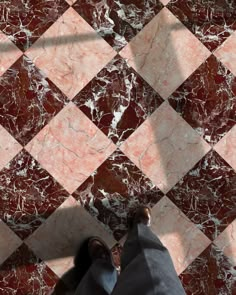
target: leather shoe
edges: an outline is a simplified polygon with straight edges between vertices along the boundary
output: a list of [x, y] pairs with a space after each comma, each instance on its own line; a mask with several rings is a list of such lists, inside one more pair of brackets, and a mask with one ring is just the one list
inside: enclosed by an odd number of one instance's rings
[[103, 240], [98, 237], [91, 237], [88, 242], [88, 251], [91, 261], [94, 262], [94, 260], [99, 259], [105, 259], [110, 261], [113, 263], [112, 255], [110, 250], [109, 248]]
[[133, 224], [137, 224], [141, 223], [147, 226], [150, 226], [151, 224], [151, 211], [149, 207], [145, 206], [140, 206], [142, 207], [137, 208], [136, 212], [135, 212], [133, 220]]

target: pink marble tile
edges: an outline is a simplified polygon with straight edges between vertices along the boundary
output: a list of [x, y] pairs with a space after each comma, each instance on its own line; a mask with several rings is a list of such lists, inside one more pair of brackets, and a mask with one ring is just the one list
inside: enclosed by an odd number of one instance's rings
[[166, 6], [171, 0], [160, 0], [161, 3]]
[[230, 165], [236, 170], [236, 152], [235, 154], [236, 148], [236, 124], [214, 147], [214, 148], [226, 161]]
[[0, 266], [19, 246], [22, 244], [22, 240], [12, 231], [10, 229], [1, 219], [0, 221]]
[[114, 57], [116, 53], [86, 22], [73, 8], [69, 8], [45, 33], [26, 53], [40, 69], [42, 69], [51, 80], [71, 99]]
[[77, 0], [66, 0], [66, 1], [69, 5], [73, 5]]
[[7, 132], [5, 128], [3, 128], [0, 124], [0, 170], [19, 152], [22, 148], [22, 146]]
[[71, 102], [43, 129], [36, 136], [26, 147], [26, 148], [40, 163], [49, 173], [55, 177], [57, 181], [61, 184], [71, 193], [82, 184], [89, 175], [117, 148], [86, 116]]
[[236, 219], [217, 237], [218, 238], [214, 241], [214, 245], [215, 243], [231, 261], [234, 266], [236, 266]]
[[9, 40], [7, 36], [0, 31], [0, 77], [16, 60], [23, 54], [21, 50], [20, 50]]
[[120, 53], [123, 57], [128, 59], [128, 63], [162, 96], [165, 99], [193, 73], [202, 62], [206, 60], [210, 53], [208, 50], [168, 9], [164, 8]]
[[163, 197], [156, 206], [152, 207], [152, 229], [162, 242], [168, 249], [173, 260], [174, 265], [177, 272], [179, 274], [191, 263], [192, 263], [195, 259], [211, 242], [174, 204], [166, 197]]
[[211, 148], [167, 103], [163, 103], [127, 140], [121, 145], [121, 149], [164, 193], [170, 190]]
[[90, 214], [71, 196], [51, 215], [51, 216], [35, 233], [26, 240], [26, 244], [30, 247], [37, 256], [44, 260], [49, 267], [60, 277], [73, 266], [73, 259], [81, 243], [82, 242], [89, 237], [95, 235], [100, 237], [111, 247], [116, 243], [112, 236], [106, 232]]
[[231, 71], [236, 77], [236, 49], [235, 51], [236, 45], [236, 32], [230, 36], [214, 53], [214, 55]]

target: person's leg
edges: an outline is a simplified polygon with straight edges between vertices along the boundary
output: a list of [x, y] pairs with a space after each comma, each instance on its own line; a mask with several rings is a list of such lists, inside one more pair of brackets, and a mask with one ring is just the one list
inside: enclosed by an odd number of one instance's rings
[[97, 259], [91, 266], [90, 268], [80, 283], [76, 290], [75, 295], [94, 295], [92, 294], [101, 295], [107, 295], [111, 294], [114, 287], [117, 281], [117, 272], [114, 266], [107, 261], [103, 259]]
[[[146, 218], [145, 215], [145, 211], [141, 212], [137, 212], [135, 221], [132, 228], [129, 233], [127, 240], [124, 246], [123, 254], [121, 260], [121, 274], [117, 284], [111, 295], [122, 295], [120, 294], [133, 295], [139, 294], [146, 295], [152, 295], [156, 294], [165, 295], [181, 295], [185, 294], [184, 290], [177, 275], [168, 251], [161, 242], [151, 230], [149, 226], [150, 217], [146, 210]], [[139, 209], [144, 211], [144, 208]]]
[[114, 287], [117, 281], [117, 272], [113, 262], [112, 257], [110, 251], [103, 241], [98, 238], [94, 238], [90, 240], [88, 247], [89, 247], [88, 251], [91, 258], [92, 262], [91, 266], [81, 281], [79, 285], [76, 290], [75, 295], [107, 295], [111, 294]]

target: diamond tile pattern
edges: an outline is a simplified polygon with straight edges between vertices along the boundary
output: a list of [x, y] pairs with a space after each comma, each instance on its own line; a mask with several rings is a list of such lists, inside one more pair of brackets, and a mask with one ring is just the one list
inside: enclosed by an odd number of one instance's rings
[[169, 97], [169, 102], [176, 111], [208, 142], [213, 145], [227, 133], [236, 123], [236, 77], [222, 64], [212, 55]]
[[219, 248], [212, 244], [205, 250], [201, 254], [181, 275], [180, 277], [183, 283], [187, 295], [196, 294], [203, 294], [202, 292], [204, 289], [205, 294], [219, 295], [224, 294], [235, 294], [236, 290], [236, 275], [231, 263], [227, 257], [223, 253]]
[[24, 239], [43, 223], [46, 218], [68, 197], [68, 193], [59, 185], [51, 175], [39, 165], [35, 159], [30, 156], [27, 152], [23, 150], [3, 169], [0, 172], [0, 193], [1, 197], [0, 204], [0, 217], [20, 238]]
[[236, 189], [236, 173], [215, 151], [211, 151], [199, 161], [184, 177], [180, 182], [169, 191], [167, 195], [197, 226], [200, 229], [211, 239], [214, 240], [236, 217], [235, 205]]
[[134, 38], [131, 41], [120, 53], [121, 56], [127, 59], [129, 64], [163, 97], [165, 99], [193, 73], [197, 68], [210, 54], [206, 47], [194, 37], [182, 23], [165, 7], [146, 27]]
[[22, 146], [7, 132], [5, 128], [3, 128], [0, 124], [0, 169], [4, 168], [4, 167], [22, 148]]
[[18, 248], [22, 243], [21, 239], [1, 220], [0, 221], [0, 231], [1, 235], [0, 240], [0, 264], [1, 264]]
[[236, 235], [236, 218], [217, 238], [214, 242], [223, 252], [225, 256], [226, 256], [230, 259], [232, 264], [235, 266], [236, 266], [236, 247], [235, 243]]
[[162, 3], [158, 0], [113, 0], [97, 1], [77, 0], [73, 6], [73, 7], [94, 29], [97, 33], [105, 39], [114, 49], [118, 51], [126, 45], [163, 7]]
[[45, 76], [45, 74], [35, 67], [31, 60], [24, 56], [16, 61], [14, 65], [7, 70], [0, 78], [0, 91], [1, 95], [0, 116], [0, 124], [23, 145], [27, 144], [49, 121], [55, 114], [64, 107], [68, 100], [64, 94]]
[[12, 1], [1, 1], [0, 6], [0, 13], [1, 17], [0, 24], [0, 30], [13, 42], [14, 42], [17, 47], [23, 51], [27, 49], [49, 28], [55, 21], [59, 17], [64, 13], [69, 6], [64, 0], [43, 0], [39, 1], [31, 0], [25, 1], [17, 0]]
[[154, 183], [156, 185], [165, 193], [183, 177], [195, 163], [205, 155], [210, 148], [208, 144], [166, 103], [164, 103], [139, 127], [125, 142], [120, 148]]
[[72, 8], [69, 8], [63, 15], [62, 17], [58, 19], [26, 53], [28, 57], [35, 61], [35, 64], [46, 73], [49, 78], [71, 99], [112, 59], [115, 55], [115, 51], [100, 37], [94, 31]]
[[164, 101], [121, 57], [117, 56], [74, 98], [73, 102], [115, 143], [118, 145], [128, 138], [138, 126]]
[[222, 0], [224, 1], [210, 0], [211, 1], [197, 0], [194, 1], [190, 0], [171, 0], [167, 6], [174, 15], [178, 17], [178, 18], [209, 50], [214, 50], [227, 39], [230, 35], [236, 28], [236, 2], [232, 1]]
[[[115, 243], [115, 241], [109, 233], [102, 228], [96, 221], [83, 207], [78, 204], [74, 198], [70, 196], [46, 222], [26, 240], [26, 244], [36, 253], [38, 257], [42, 258], [51, 269], [60, 277], [73, 266], [74, 255], [83, 241], [91, 236], [100, 236], [111, 248]], [[55, 224], [59, 225], [55, 228]], [[55, 244], [57, 245], [55, 250]]]
[[235, 32], [215, 51], [214, 54], [234, 75], [235, 77], [236, 75], [236, 54], [235, 50], [236, 44], [236, 32]]
[[142, 203], [152, 207], [153, 229], [170, 251], [174, 264], [187, 294], [221, 295], [236, 294], [235, 273], [236, 225], [235, 196], [236, 170], [235, 154], [236, 140], [236, 85], [235, 58], [236, 10], [235, 1], [171, 0], [106, 0], [102, 1], [78, 0], [57, 0], [25, 1], [16, 0], [0, 2], [0, 249], [0, 294], [6, 295], [13, 294], [69, 294], [76, 281], [68, 283], [65, 272], [73, 270], [75, 255], [83, 240], [92, 235], [100, 235], [113, 250], [116, 266], [120, 264], [120, 256], [127, 232], [127, 223], [134, 209]]
[[1, 51], [0, 60], [0, 77], [16, 60], [23, 54], [21, 50], [20, 50], [10, 41], [6, 35], [4, 35], [0, 30], [0, 53]]
[[115, 150], [115, 146], [90, 120], [72, 103], [70, 103], [27, 145], [27, 149], [41, 164], [47, 170], [71, 193], [111, 154]]
[[173, 260], [174, 265], [177, 273], [180, 274], [190, 263], [194, 261], [198, 256], [211, 242], [181, 211], [181, 210], [172, 203], [167, 197], [163, 197], [152, 210], [153, 218], [152, 229], [155, 233], [159, 237], [161, 241], [168, 249]]
[[234, 127], [216, 144], [214, 148], [226, 161], [227, 163], [233, 167], [236, 172], [236, 155], [234, 151], [236, 150], [236, 125], [234, 125]]
[[23, 243], [0, 267], [0, 288], [1, 294], [14, 294], [16, 289], [18, 294], [48, 294], [56, 284], [58, 277], [47, 267], [45, 263], [35, 256], [33, 252]]
[[121, 151], [117, 150], [76, 190], [73, 196], [80, 201], [83, 206], [99, 221], [103, 223], [108, 230], [113, 232], [115, 238], [120, 240], [127, 230], [127, 213], [131, 211], [140, 204], [152, 206], [162, 198], [163, 194]]

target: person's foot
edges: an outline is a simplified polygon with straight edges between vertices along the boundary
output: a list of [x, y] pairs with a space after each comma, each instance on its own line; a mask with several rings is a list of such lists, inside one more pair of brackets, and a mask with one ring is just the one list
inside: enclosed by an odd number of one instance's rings
[[143, 224], [149, 226], [151, 225], [151, 211], [149, 207], [145, 206], [140, 206], [136, 211], [133, 218], [133, 225], [136, 224], [142, 223]]
[[88, 251], [91, 261], [93, 262], [97, 259], [105, 259], [110, 261], [113, 262], [111, 252], [109, 248], [104, 241], [97, 237], [93, 237], [89, 239], [88, 244]]

